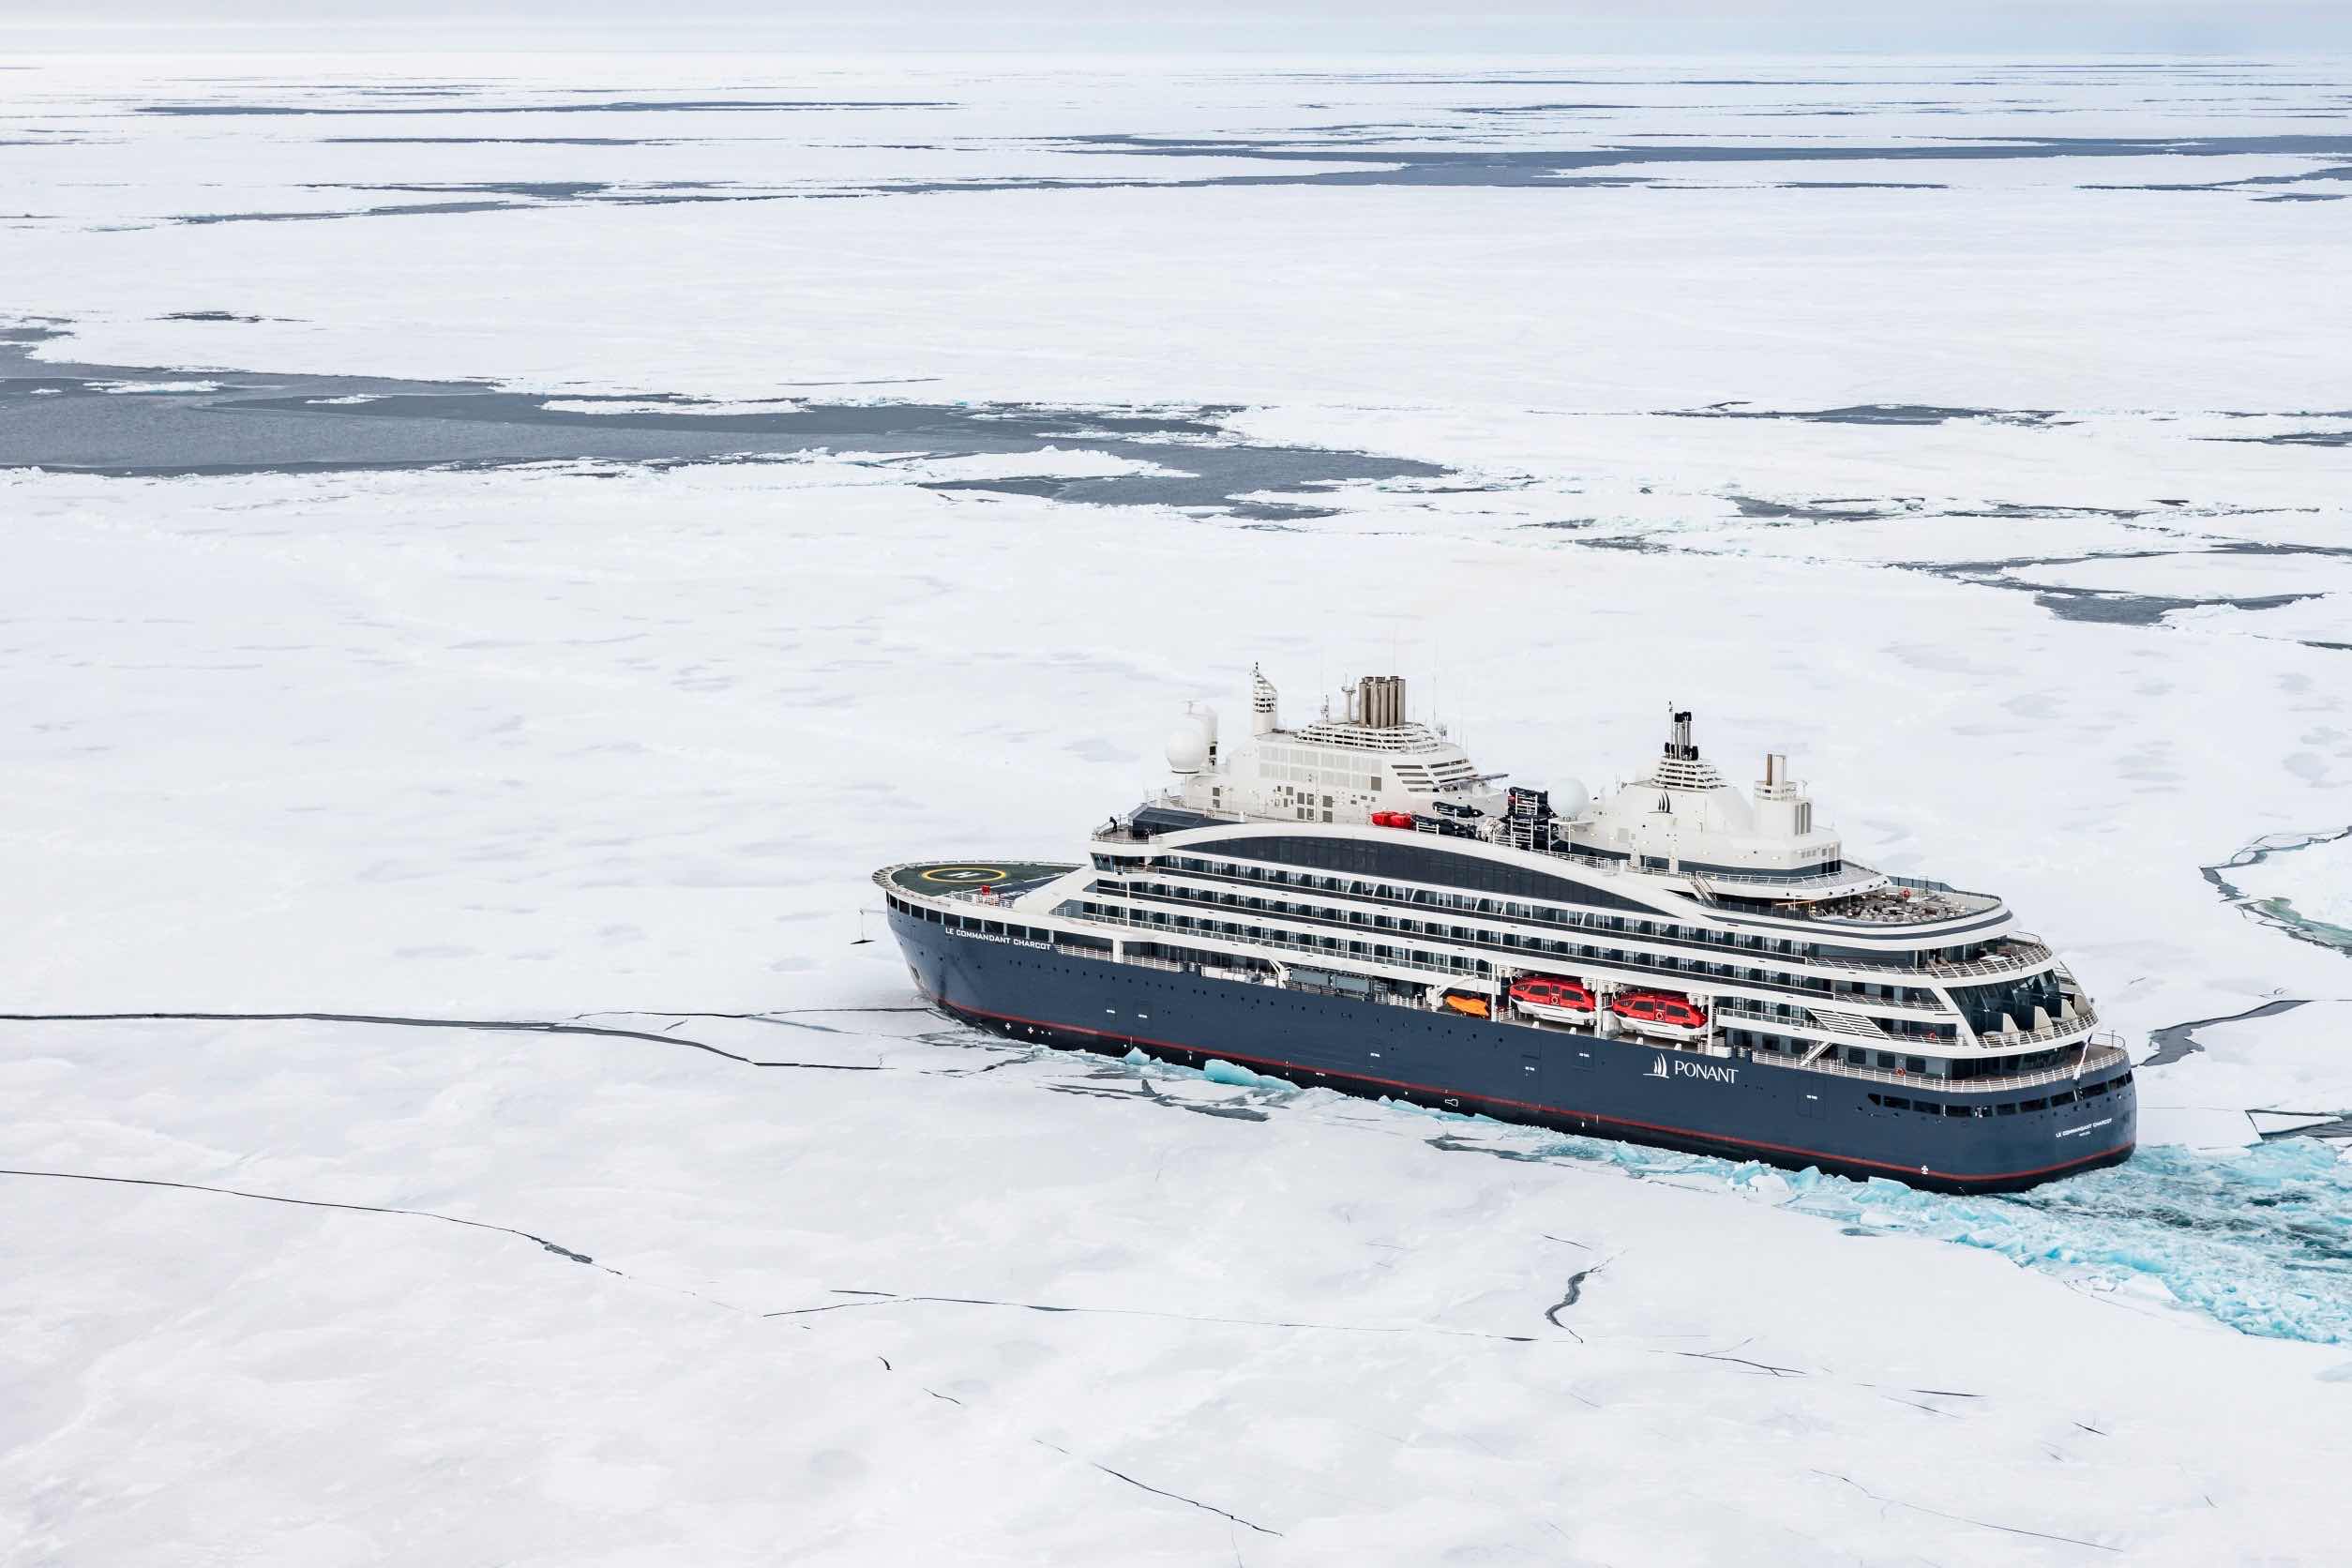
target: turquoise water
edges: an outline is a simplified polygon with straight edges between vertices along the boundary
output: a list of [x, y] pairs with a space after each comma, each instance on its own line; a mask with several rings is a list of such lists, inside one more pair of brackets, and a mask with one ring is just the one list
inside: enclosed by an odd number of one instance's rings
[[1998, 1252], [2017, 1264], [2097, 1287], [2155, 1283], [2182, 1304], [2244, 1334], [2323, 1343], [2352, 1342], [2352, 1165], [2317, 1139], [2284, 1138], [2222, 1154], [2145, 1144], [2127, 1163], [2013, 1195], [1960, 1197], [1922, 1192], [1884, 1179], [1860, 1182], [1810, 1170], [1798, 1172], [1592, 1139], [1568, 1138], [1545, 1146], [1548, 1154], [1608, 1163], [1637, 1175], [1696, 1175], [1715, 1178], [1748, 1196], [1869, 1232], [1918, 1235]]
[[[1959, 1197], [1923, 1192], [1886, 1180], [1860, 1181], [1584, 1138], [1541, 1134], [1493, 1121], [1390, 1103], [1402, 1111], [1519, 1134], [1527, 1139], [1503, 1152], [1518, 1157], [1607, 1164], [1640, 1178], [1670, 1176], [1714, 1181], [1748, 1199], [1819, 1217], [1866, 1234], [1909, 1234], [1997, 1252], [2014, 1263], [2099, 1289], [2157, 1285], [2182, 1305], [2245, 1334], [2321, 1343], [2352, 1343], [2352, 1162], [2320, 1140], [2284, 1138], [2230, 1153], [2143, 1145], [2127, 1163], [2013, 1195]], [[1214, 1061], [1199, 1075], [1220, 1084], [1260, 1092], [1275, 1105], [1301, 1093], [1295, 1085]]]

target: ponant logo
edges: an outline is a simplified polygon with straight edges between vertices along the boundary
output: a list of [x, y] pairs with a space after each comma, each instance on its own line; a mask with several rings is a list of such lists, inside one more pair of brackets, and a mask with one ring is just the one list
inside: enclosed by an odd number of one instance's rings
[[1644, 1076], [1655, 1078], [1697, 1078], [1727, 1084], [1736, 1083], [1738, 1069], [1710, 1063], [1689, 1060], [1679, 1056], [1671, 1061], [1661, 1053], [1654, 1057], [1652, 1066]]

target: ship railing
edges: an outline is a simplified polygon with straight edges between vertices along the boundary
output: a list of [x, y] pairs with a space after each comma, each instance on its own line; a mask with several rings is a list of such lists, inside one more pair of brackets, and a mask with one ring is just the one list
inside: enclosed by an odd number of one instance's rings
[[2072, 1015], [2055, 1020], [2044, 1028], [2005, 1032], [1982, 1032], [1979, 1037], [1987, 1047], [2007, 1048], [2046, 1041], [2089, 1029], [2097, 1023], [2099, 1016], [2095, 1007], [2086, 998], [2078, 1001]]
[[901, 888], [891, 888], [891, 892], [908, 898], [972, 906], [980, 909], [1010, 912], [1014, 906], [1014, 897], [991, 895], [973, 889], [943, 889], [916, 892]]
[[1538, 852], [1549, 857], [1613, 874], [1628, 869], [1641, 869], [1631, 866], [1630, 861], [1566, 850], [1548, 849]]
[[[1809, 1019], [1787, 1018], [1751, 1003], [1726, 1001], [1716, 1003], [1716, 1014], [1721, 1018], [1777, 1029], [1811, 1028], [1837, 1035], [1900, 1044], [1917, 1038], [1885, 1027], [1885, 1021], [1804, 1003]], [[1986, 1048], [2005, 1050], [2088, 1033], [2097, 1024], [2099, 1015], [2088, 1000], [2077, 999], [2073, 1012], [2039, 1029], [2006, 1032], [1981, 1032], [1978, 1037]]]
[[1734, 884], [1742, 889], [1758, 886], [1809, 892], [1838, 888], [1858, 894], [1889, 885], [1892, 880], [1882, 873], [1868, 869], [1858, 871], [1816, 872], [1796, 875], [1711, 870], [1690, 872], [1695, 880], [1704, 884]]
[[[1810, 969], [1840, 970], [1931, 979], [1974, 972], [1966, 965], [1995, 965], [1983, 973], [2006, 972], [2045, 961], [2050, 950], [2037, 939], [2026, 938], [2034, 950], [1966, 961], [1962, 968], [1848, 956], [1819, 959], [1778, 952], [1764, 944], [1772, 939], [1742, 936], [1736, 940], [1715, 942], [1613, 931], [1606, 923], [1614, 917], [1595, 911], [1561, 915], [1539, 906], [1528, 906], [1530, 912], [1519, 915], [1465, 910], [1458, 912], [1481, 923], [1509, 925], [1544, 932], [1592, 932], [1597, 939], [1637, 941], [1692, 955], [1698, 961], [1738, 968], [1802, 964]], [[1237, 875], [1213, 871], [1175, 871], [1159, 867], [1150, 873], [1188, 885], [1207, 883], [1212, 893], [1230, 888], [1243, 897], [1286, 894], [1291, 890]], [[1410, 912], [1413, 917], [1450, 918], [1455, 907], [1351, 891], [1341, 895], [1352, 902]], [[1237, 904], [1132, 892], [1120, 897], [1156, 901], [1171, 907], [1239, 909]], [[1267, 917], [1299, 920], [1310, 917], [1265, 910]], [[1321, 897], [1333, 890], [1297, 889], [1299, 897]], [[1340, 921], [1337, 925], [1359, 930], [1380, 929]], [[1524, 960], [1532, 967], [1547, 961], [1539, 955]], [[1738, 984], [1738, 976], [1714, 976]]]
[[[1710, 994], [1717, 988], [1756, 987], [1801, 1000], [1805, 1006], [1844, 1003], [1887, 1011], [1898, 1021], [1947, 1020], [1952, 1016], [1939, 1004], [1921, 1004], [1766, 981], [1751, 981], [1740, 973], [1717, 974], [1685, 967], [1669, 967], [1623, 954], [1611, 957], [1536, 953], [1497, 944], [1479, 944], [1478, 954], [1492, 963], [1535, 974], [1589, 974], [1604, 970], [1644, 977], [1648, 982], [1692, 994]], [[1171, 909], [1204, 909], [1262, 921], [1283, 920], [1351, 934], [1348, 940], [1396, 945], [1454, 941], [1274, 912], [1244, 911], [1227, 905], [1197, 905], [1157, 894], [1099, 895]], [[1272, 938], [1245, 940], [1253, 942], [1476, 980], [1474, 972], [1420, 963], [1405, 957], [1374, 957]], [[1730, 961], [1751, 956], [1746, 950], [1689, 943], [1669, 943], [1704, 956], [1691, 960], [1734, 971], [1760, 966]], [[1089, 914], [1086, 919], [1167, 934], [1167, 940], [1179, 942], [1197, 933], [1121, 914]], [[1564, 924], [1554, 927], [1566, 932], [1591, 931], [1601, 942], [1618, 935], [1595, 927]], [[1921, 974], [1916, 966], [1864, 966], [1894, 972]], [[1775, 965], [1795, 961], [1780, 955], [1756, 954]], [[1762, 1021], [1780, 1021], [1760, 1014]]]
[[1885, 1008], [1901, 1016], [1886, 1020], [1818, 1005], [1810, 1000], [1792, 1004], [1809, 1017], [1789, 1017], [1772, 1011], [1768, 1006], [1742, 1001], [1720, 1000], [1713, 1004], [1718, 1018], [1772, 1029], [1810, 1028], [1843, 1036], [1899, 1044], [1930, 1042], [1930, 1037], [1888, 1027], [1893, 1023], [1949, 1022], [1952, 1015], [1937, 1010], [1907, 1007], [1875, 999], [1848, 999], [1860, 1005]]
[[2092, 1044], [2085, 1058], [2025, 1073], [1960, 1078], [1858, 1065], [1825, 1057], [1808, 1063], [1797, 1058], [1761, 1051], [1752, 1052], [1750, 1060], [1758, 1064], [1874, 1080], [1920, 1089], [1962, 1093], [1978, 1093], [2028, 1088], [2070, 1079], [2128, 1061], [2128, 1054], [2119, 1044]]
[[2001, 951], [1985, 955], [1976, 959], [1931, 961], [1923, 966], [1925, 972], [1938, 978], [1958, 978], [1997, 976], [2046, 962], [2054, 957], [2054, 950], [2036, 937], [2020, 934], [2010, 939]]
[[[1380, 968], [1409, 969], [1450, 979], [1472, 988], [1484, 988], [1493, 978], [1447, 966], [1425, 964], [1403, 957], [1373, 957], [1338, 951], [1304, 940], [1295, 942], [1269, 939], [1248, 939], [1245, 945], [1279, 953], [1287, 958], [1296, 955], [1306, 962], [1365, 963]], [[1130, 940], [1163, 942], [1175, 945], [1236, 941], [1213, 932], [1192, 931], [1111, 913], [1095, 913], [1069, 918], [1130, 933]]]
[[[1759, 1063], [1913, 1086], [1924, 1085], [1971, 1093], [2055, 1082], [2127, 1060], [2126, 1052], [2112, 1034], [2088, 1044], [2086, 1058], [2027, 1073], [1957, 1078], [1854, 1064], [1826, 1055], [1809, 1063], [1770, 1052], [1749, 1051], [1750, 1059]], [[1272, 976], [1236, 965], [1193, 964], [1123, 950], [1117, 962], [1173, 972], [1195, 972], [1260, 984], [1282, 985]], [[1292, 980], [1284, 988], [1404, 1006], [1425, 1006], [1410, 995], [1375, 990], [1369, 995]], [[1481, 977], [1401, 960], [1379, 960], [1383, 965], [1414, 969], [1478, 989]], [[1146, 933], [1144, 940], [1167, 939], [1181, 942], [1185, 933], [1101, 917], [1087, 917], [1089, 922]], [[1717, 1018], [1789, 1027], [1790, 1021], [1721, 1003], [1715, 1008]], [[1311, 962], [1341, 957], [1313, 946], [1268, 943], [1288, 955], [1295, 954]], [[2056, 1029], [2030, 1036], [1984, 1035], [1986, 1042], [2008, 1046], [2033, 1041], [2059, 1032]], [[1926, 1043], [1902, 1035], [1881, 1033], [1871, 1039], [1895, 1048]], [[1530, 1017], [1513, 1020], [1579, 1033], [1576, 1028]], [[2066, 1026], [2074, 1029], [2090, 1020], [2088, 1007]], [[1711, 1054], [1729, 1054], [1734, 1048], [1719, 1045], [1709, 1048]]]
[[[1846, 896], [1868, 901], [1863, 908], [1840, 908], [1828, 899], [1817, 903], [1802, 903], [1776, 910], [1775, 914], [1819, 923], [1872, 927], [1918, 926], [1959, 919], [1998, 907], [1998, 899], [1965, 895], [1967, 900], [1943, 903], [1890, 899], [1879, 894], [1862, 893]], [[1951, 900], [1955, 896], [1938, 896]]]
[[1202, 977], [1274, 987], [1289, 991], [1326, 995], [1348, 1000], [1405, 1006], [1426, 1011], [1426, 1004], [1412, 995], [1375, 989], [1364, 993], [1349, 988], [1317, 985], [1293, 978], [1286, 983], [1273, 973], [1233, 965], [1182, 962], [1151, 956], [1123, 953], [1117, 961], [1164, 972], [1199, 974]]
[[1991, 903], [1999, 901], [1995, 896], [1965, 889], [1936, 880], [1889, 873], [1889, 880], [1897, 886], [1919, 892], [1941, 895]]
[[[1807, 960], [1822, 967], [1935, 979], [1954, 979], [1998, 976], [2042, 965], [2054, 957], [2054, 950], [2038, 939], [2026, 938], [2008, 942], [2002, 949], [1974, 959], [1906, 962], [1842, 956], [1833, 959]], [[1723, 950], [1736, 955], [1750, 950], [1734, 947]], [[1775, 954], [1764, 953], [1759, 956], [1779, 958]]]
[[[1557, 920], [1463, 912], [1465, 917], [1488, 925], [1502, 925], [1543, 932], [1548, 941], [1575, 940], [1580, 946], [1635, 941], [1692, 955], [1688, 961], [1734, 971], [1801, 964], [1809, 969], [1847, 969], [1928, 978], [1922, 966], [1849, 958], [1814, 959], [1756, 948], [1613, 931], [1601, 923], [1607, 915], [1576, 920]], [[1789, 985], [1651, 962], [1628, 956], [1615, 958], [1539, 953], [1489, 941], [1478, 943], [1480, 954], [1531, 972], [1557, 972], [1593, 964], [1641, 972], [1681, 983], [1686, 990], [1704, 990], [1710, 986], [1759, 986], [1792, 994], [1837, 999], [1918, 1014], [1944, 1016], [1940, 1004], [1925, 1006]], [[1395, 942], [1456, 941], [1275, 910], [1251, 911], [1232, 903], [1210, 903], [1168, 895], [1134, 891], [1097, 895], [1174, 910], [1219, 912], [1216, 918], [1279, 920], [1357, 933], [1353, 940], [1378, 940]], [[1449, 909], [1347, 894], [1345, 898], [1411, 912], [1415, 918], [1449, 919]], [[1251, 889], [1261, 885], [1212, 873], [1177, 873], [1180, 881]]]

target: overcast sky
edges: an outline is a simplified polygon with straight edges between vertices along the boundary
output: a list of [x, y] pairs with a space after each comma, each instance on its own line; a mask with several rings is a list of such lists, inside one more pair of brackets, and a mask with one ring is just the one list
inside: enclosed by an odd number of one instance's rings
[[1581, 51], [1698, 53], [1812, 51], [2054, 53], [2111, 52], [2281, 53], [2352, 50], [2352, 0], [1594, 0], [1449, 7], [1400, 0], [836, 0], [824, 5], [794, 0], [489, 0], [478, 6], [448, 0], [0, 0], [0, 41], [14, 49], [448, 47], [722, 50], [1129, 50], [1573, 53]]

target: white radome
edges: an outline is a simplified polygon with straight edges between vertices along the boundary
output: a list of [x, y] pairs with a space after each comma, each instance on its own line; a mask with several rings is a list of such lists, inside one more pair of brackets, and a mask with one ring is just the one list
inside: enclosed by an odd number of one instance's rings
[[1170, 769], [1179, 774], [1190, 775], [1199, 773], [1208, 763], [1210, 746], [1208, 730], [1197, 715], [1186, 714], [1171, 731], [1166, 741], [1166, 757]]

